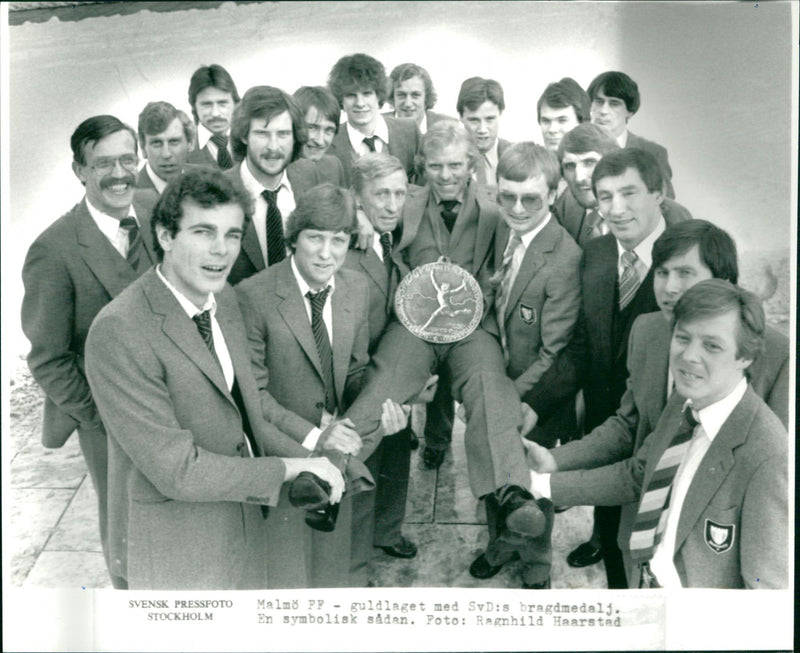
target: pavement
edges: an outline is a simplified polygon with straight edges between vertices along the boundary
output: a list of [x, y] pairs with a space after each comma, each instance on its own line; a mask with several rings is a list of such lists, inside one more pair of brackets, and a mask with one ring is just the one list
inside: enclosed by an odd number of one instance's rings
[[[10, 528], [4, 535], [3, 547], [10, 560], [7, 582], [13, 587], [38, 588], [110, 588], [110, 582], [103, 562], [97, 526], [96, 496], [78, 445], [77, 437], [71, 437], [62, 449], [45, 449], [40, 443], [41, 403], [33, 398], [28, 405], [12, 409], [11, 422], [10, 498], [4, 502]], [[418, 545], [419, 554], [412, 560], [397, 560], [378, 550], [369, 570], [370, 585], [378, 587], [485, 587], [518, 588], [522, 585], [520, 562], [509, 563], [495, 578], [482, 581], [472, 578], [467, 571], [471, 561], [482, 552], [488, 538], [483, 505], [472, 496], [468, 485], [463, 438], [463, 424], [457, 422], [452, 445], [440, 470], [426, 470], [421, 461], [424, 440], [412, 459], [409, 494], [404, 534]], [[604, 588], [606, 581], [602, 563], [583, 569], [572, 569], [564, 561], [568, 552], [587, 539], [591, 530], [591, 507], [575, 507], [557, 516], [553, 532], [553, 567], [551, 576], [553, 588]], [[419, 433], [423, 414], [418, 410], [413, 416]]]

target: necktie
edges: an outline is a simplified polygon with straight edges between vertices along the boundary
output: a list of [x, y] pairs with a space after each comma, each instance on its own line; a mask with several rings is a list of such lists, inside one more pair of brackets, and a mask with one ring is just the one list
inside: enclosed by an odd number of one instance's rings
[[325, 407], [328, 413], [333, 414], [336, 406], [333, 377], [332, 352], [326, 326], [323, 317], [323, 311], [330, 287], [326, 288], [316, 293], [309, 291], [305, 294], [311, 303], [312, 315], [311, 325], [321, 365], [326, 396]]
[[390, 232], [385, 232], [380, 235], [379, 240], [382, 250], [382, 254], [383, 262], [387, 272], [388, 277], [391, 279], [393, 264], [391, 253], [392, 253], [392, 238]]
[[478, 158], [476, 164], [476, 179], [479, 183], [483, 185], [487, 185], [488, 181], [488, 174], [487, 172], [490, 168], [490, 164], [485, 154], [481, 154]]
[[684, 411], [681, 423], [669, 446], [661, 456], [647, 485], [644, 489], [630, 539], [630, 547], [632, 559], [637, 562], [649, 561], [661, 539], [666, 524], [667, 512], [673, 480], [681, 463], [688, 451], [695, 428], [698, 424], [688, 405]]
[[126, 259], [133, 269], [138, 271], [141, 257], [141, 240], [140, 231], [136, 219], [130, 216], [120, 220], [120, 228], [127, 231], [128, 239], [128, 247]]
[[374, 135], [372, 136], [363, 138], [362, 142], [366, 145], [370, 152], [376, 152], [376, 147], [375, 142], [376, 136]]
[[227, 148], [228, 143], [228, 139], [227, 135], [213, 134], [210, 139], [217, 147], [217, 164], [223, 171], [233, 167], [233, 161]]
[[633, 298], [640, 284], [640, 281], [635, 269], [635, 263], [638, 258], [634, 251], [624, 251], [621, 256], [623, 268], [619, 283], [619, 309], [623, 311]]
[[278, 190], [265, 190], [261, 193], [267, 203], [266, 227], [267, 247], [267, 265], [271, 266], [285, 259], [286, 253], [286, 249], [283, 229], [282, 216], [277, 206], [277, 196]]
[[213, 335], [211, 324], [211, 317], [210, 310], [205, 310], [193, 316], [192, 318], [203, 340], [216, 359], [216, 352], [214, 344]]
[[458, 215], [458, 209], [459, 201], [455, 200], [443, 200], [440, 202], [441, 210], [441, 215], [448, 232], [452, 232], [456, 220]]
[[501, 270], [494, 278], [497, 284], [497, 292], [495, 296], [495, 309], [501, 337], [501, 342], [506, 362], [508, 362], [508, 354], [507, 337], [505, 327], [505, 312], [507, 303], [511, 288], [513, 272], [513, 262], [516, 251], [522, 245], [522, 241], [517, 232], [512, 231], [506, 248], [504, 252]]

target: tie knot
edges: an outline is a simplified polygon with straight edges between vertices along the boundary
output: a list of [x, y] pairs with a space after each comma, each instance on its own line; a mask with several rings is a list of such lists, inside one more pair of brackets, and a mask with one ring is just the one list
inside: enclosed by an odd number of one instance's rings
[[120, 228], [124, 229], [129, 231], [134, 229], [138, 229], [138, 224], [135, 218], [131, 216], [128, 216], [120, 221]]
[[210, 139], [218, 148], [227, 148], [228, 140], [228, 136], [220, 134], [213, 134]]
[[328, 294], [330, 290], [330, 286], [327, 287], [317, 292], [307, 291], [306, 296], [310, 302], [313, 310], [317, 310], [321, 311], [324, 307]]
[[202, 331], [207, 329], [210, 330], [211, 326], [211, 313], [210, 309], [195, 314], [192, 318], [198, 328]]
[[687, 424], [693, 429], [699, 424], [698, 420], [695, 417], [691, 405], [687, 405], [683, 412], [683, 417]]
[[622, 252], [621, 259], [622, 263], [624, 267], [630, 267], [634, 265], [638, 258], [635, 252], [626, 250]]
[[443, 210], [450, 213], [454, 212], [456, 208], [459, 204], [459, 200], [441, 200], [440, 204]]
[[380, 244], [385, 248], [391, 249], [392, 242], [392, 238], [390, 232], [385, 232], [379, 235], [379, 240]]
[[277, 201], [277, 195], [279, 189], [273, 190], [264, 189], [261, 194], [264, 198], [267, 203], [271, 205], [276, 205]]
[[376, 136], [374, 135], [370, 137], [364, 137], [362, 142], [364, 143], [371, 152], [375, 152], [376, 150], [375, 142]]

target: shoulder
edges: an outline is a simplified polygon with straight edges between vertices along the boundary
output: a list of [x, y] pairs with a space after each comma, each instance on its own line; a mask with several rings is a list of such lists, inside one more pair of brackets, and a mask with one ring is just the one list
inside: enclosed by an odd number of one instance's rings
[[610, 261], [616, 262], [616, 241], [613, 235], [608, 234], [589, 240], [583, 247], [584, 257], [587, 262]]
[[649, 152], [655, 156], [666, 156], [667, 152], [666, 148], [655, 142], [642, 137], [630, 132], [628, 135], [627, 147], [631, 147], [641, 149]]
[[416, 122], [413, 118], [397, 118], [390, 116], [383, 116], [390, 131], [393, 131], [398, 134], [407, 135], [414, 135], [415, 132], [418, 132], [418, 128]]
[[765, 355], [773, 359], [782, 361], [788, 359], [790, 354], [790, 341], [786, 336], [769, 326], [767, 326], [764, 333], [764, 351]]
[[666, 197], [662, 201], [661, 206], [661, 210], [667, 226], [692, 219], [693, 217], [687, 208], [674, 200]]
[[583, 251], [577, 244], [566, 229], [559, 223], [555, 215], [551, 215], [550, 221], [543, 231], [552, 234], [554, 249], [560, 258], [565, 258], [569, 263], [579, 261], [582, 255]]
[[342, 284], [354, 292], [359, 293], [366, 290], [366, 281], [363, 275], [358, 271], [344, 266], [337, 272], [336, 279], [337, 286]]
[[75, 231], [79, 220], [81, 216], [91, 219], [91, 217], [82, 201], [81, 201], [43, 230], [33, 242], [32, 246], [41, 247], [49, 247], [54, 246], [60, 249], [64, 246], [65, 242], [76, 241]]
[[234, 288], [236, 293], [239, 297], [254, 297], [267, 293], [274, 292], [279, 267], [291, 259], [287, 259], [279, 264], [268, 267], [237, 283]]
[[443, 120], [456, 120], [456, 119], [445, 114], [444, 114], [430, 110], [426, 111], [426, 117], [427, 125], [429, 126]]

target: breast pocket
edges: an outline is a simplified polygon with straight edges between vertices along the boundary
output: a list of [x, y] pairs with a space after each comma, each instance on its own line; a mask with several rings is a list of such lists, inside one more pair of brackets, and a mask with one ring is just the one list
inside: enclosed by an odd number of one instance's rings
[[703, 537], [706, 547], [715, 554], [724, 554], [732, 549], [739, 534], [739, 517], [740, 509], [738, 505], [726, 508], [717, 508], [711, 504], [703, 515]]

